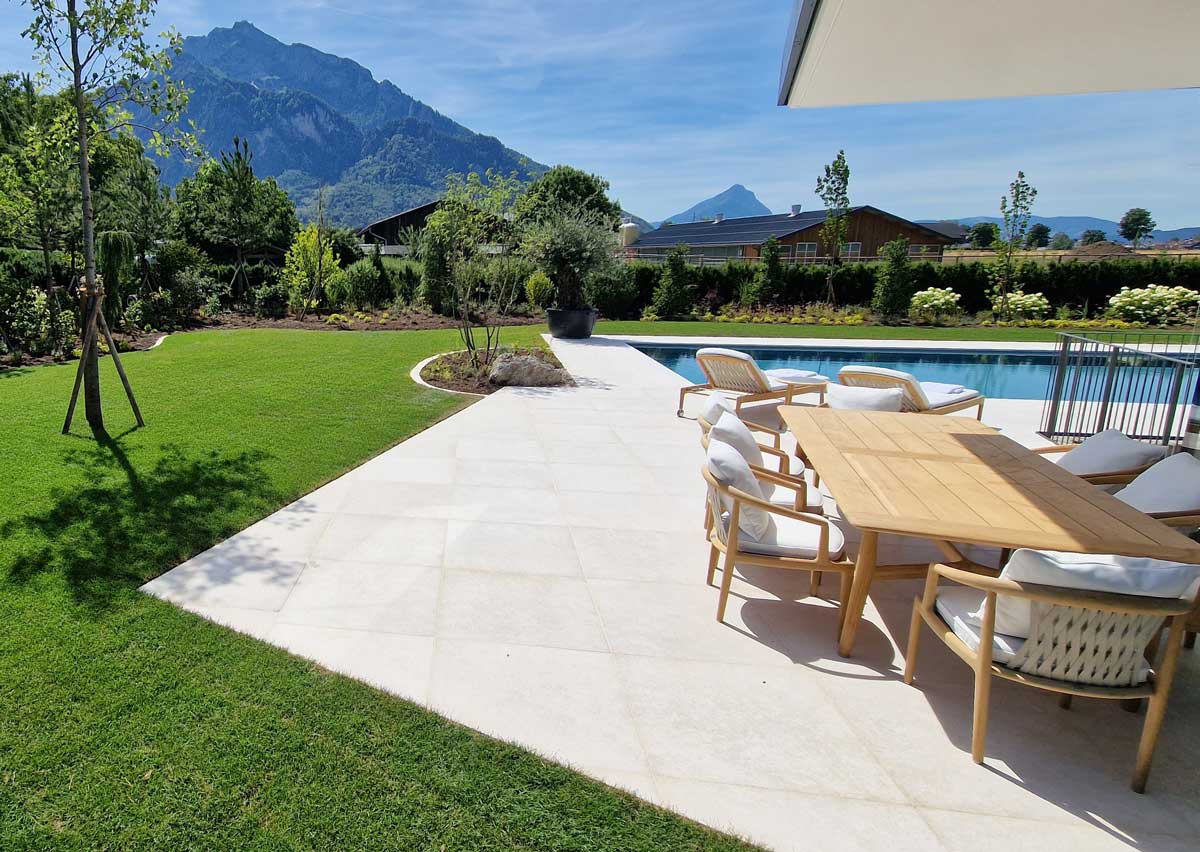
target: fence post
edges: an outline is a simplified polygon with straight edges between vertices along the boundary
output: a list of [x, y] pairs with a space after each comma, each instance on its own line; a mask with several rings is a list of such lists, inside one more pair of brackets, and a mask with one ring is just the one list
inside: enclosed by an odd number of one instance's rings
[[1053, 441], [1058, 432], [1058, 417], [1062, 395], [1065, 384], [1071, 339], [1069, 335], [1060, 334], [1061, 343], [1057, 367], [1054, 378], [1054, 386], [1050, 396], [1044, 431], [1043, 435]]
[[1107, 426], [1107, 418], [1111, 403], [1112, 391], [1116, 373], [1118, 350], [1113, 346], [1109, 352], [1104, 386], [1101, 397], [1099, 412], [1096, 421], [1095, 432], [1103, 431]]
[[1184, 379], [1185, 363], [1176, 364], [1172, 385], [1172, 391], [1163, 430], [1163, 446], [1169, 445], [1174, 431], [1174, 420]]

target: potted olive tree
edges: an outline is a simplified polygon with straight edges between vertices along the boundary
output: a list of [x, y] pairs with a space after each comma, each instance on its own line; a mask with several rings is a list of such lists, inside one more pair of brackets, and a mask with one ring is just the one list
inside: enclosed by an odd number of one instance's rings
[[546, 310], [551, 336], [558, 338], [586, 338], [591, 335], [597, 318], [597, 311], [586, 303], [583, 284], [592, 276], [604, 272], [615, 263], [616, 239], [611, 226], [597, 213], [580, 207], [552, 213], [527, 227], [522, 239], [522, 252], [549, 276], [555, 287], [555, 304]]

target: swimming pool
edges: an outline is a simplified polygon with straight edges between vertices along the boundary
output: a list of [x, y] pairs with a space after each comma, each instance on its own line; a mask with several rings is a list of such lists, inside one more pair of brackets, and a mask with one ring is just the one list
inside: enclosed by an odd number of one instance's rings
[[[835, 378], [840, 367], [851, 364], [860, 364], [901, 370], [912, 373], [920, 380], [959, 384], [976, 389], [987, 397], [1045, 400], [1057, 357], [1055, 352], [996, 350], [979, 351], [884, 348], [863, 349], [834, 347], [780, 347], [762, 346], [738, 349], [751, 355], [763, 369], [786, 368], [807, 369]], [[699, 346], [635, 344], [635, 348], [692, 382], [701, 383], [705, 380], [694, 357]]]

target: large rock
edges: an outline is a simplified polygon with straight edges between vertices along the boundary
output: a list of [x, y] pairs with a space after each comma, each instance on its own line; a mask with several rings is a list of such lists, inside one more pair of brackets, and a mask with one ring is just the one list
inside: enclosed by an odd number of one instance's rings
[[571, 384], [571, 378], [564, 370], [530, 355], [518, 354], [503, 354], [497, 358], [489, 374], [489, 381], [493, 384], [501, 386], [551, 387]]

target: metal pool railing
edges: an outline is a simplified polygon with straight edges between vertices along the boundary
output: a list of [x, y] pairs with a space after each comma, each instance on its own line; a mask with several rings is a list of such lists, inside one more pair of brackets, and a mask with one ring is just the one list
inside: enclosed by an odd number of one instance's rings
[[1102, 332], [1086, 334], [1059, 333], [1056, 367], [1050, 378], [1040, 434], [1058, 443], [1073, 442], [1109, 428], [1116, 428], [1133, 438], [1169, 445], [1182, 443], [1187, 429], [1189, 406], [1197, 401], [1197, 352], [1200, 336], [1192, 332]]

